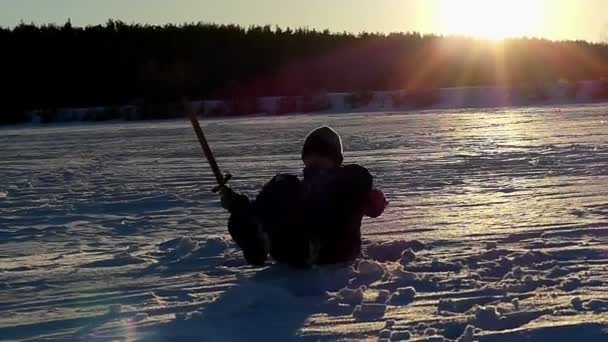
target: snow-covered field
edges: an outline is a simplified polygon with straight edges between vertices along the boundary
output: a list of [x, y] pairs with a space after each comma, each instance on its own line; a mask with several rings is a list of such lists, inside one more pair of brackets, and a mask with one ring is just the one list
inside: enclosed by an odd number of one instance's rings
[[608, 107], [597, 106], [513, 109], [473, 112], [464, 110], [403, 115], [388, 113], [204, 121], [204, 127], [222, 168], [235, 174], [233, 186], [252, 194], [276, 172], [300, 172], [299, 147], [307, 131], [322, 124], [332, 125], [343, 135], [348, 160], [368, 167], [392, 203], [381, 219], [364, 221], [365, 255], [359, 264], [296, 272], [277, 265], [259, 269], [246, 266], [226, 233], [226, 217], [210, 190], [214, 183], [188, 121], [100, 124], [35, 128], [5, 128], [0, 130], [0, 340], [171, 341], [397, 340], [520, 341], [606, 341], [608, 334]]

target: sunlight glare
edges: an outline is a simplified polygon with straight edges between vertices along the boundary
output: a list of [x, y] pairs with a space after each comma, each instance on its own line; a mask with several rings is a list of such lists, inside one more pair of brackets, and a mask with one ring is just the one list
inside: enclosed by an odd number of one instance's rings
[[441, 0], [439, 4], [440, 8], [442, 31], [450, 35], [463, 35], [483, 38], [498, 39], [533, 35], [542, 26], [543, 16], [543, 10], [546, 0]]

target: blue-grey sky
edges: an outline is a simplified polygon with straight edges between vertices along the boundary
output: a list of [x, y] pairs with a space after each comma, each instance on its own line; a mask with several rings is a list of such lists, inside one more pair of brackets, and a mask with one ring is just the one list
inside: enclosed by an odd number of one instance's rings
[[0, 25], [5, 27], [17, 25], [20, 21], [39, 23], [64, 23], [69, 17], [73, 24], [81, 26], [104, 23], [110, 18], [133, 22], [157, 24], [191, 22], [235, 23], [247, 26], [253, 24], [266, 24], [295, 27], [327, 28], [333, 31], [379, 31], [383, 32], [404, 31], [415, 31], [445, 34], [464, 34], [499, 38], [507, 36], [537, 36], [555, 39], [584, 39], [597, 41], [608, 37], [608, 0], [398, 0], [82, 0], [1, 0]]

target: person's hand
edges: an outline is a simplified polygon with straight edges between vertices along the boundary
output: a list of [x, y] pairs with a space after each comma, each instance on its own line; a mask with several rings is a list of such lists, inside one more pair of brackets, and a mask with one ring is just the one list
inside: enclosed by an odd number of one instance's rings
[[235, 203], [237, 199], [238, 194], [232, 189], [229, 186], [225, 185], [219, 189], [219, 191], [221, 206], [225, 209], [229, 211], [233, 208]]

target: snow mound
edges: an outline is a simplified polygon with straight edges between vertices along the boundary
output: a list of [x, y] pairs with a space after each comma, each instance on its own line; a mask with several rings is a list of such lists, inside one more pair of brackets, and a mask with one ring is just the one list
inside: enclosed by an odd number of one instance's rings
[[202, 312], [197, 310], [193, 311], [185, 312], [180, 312], [176, 313], [175, 318], [178, 321], [189, 321], [189, 320], [193, 321], [202, 319], [204, 316]]
[[134, 321], [139, 322], [147, 320], [149, 317], [149, 315], [148, 314], [144, 312], [139, 312], [141, 313], [137, 313], [134, 317]]
[[420, 262], [411, 264], [407, 269], [418, 272], [430, 272], [434, 273], [449, 272], [458, 272], [463, 269], [463, 265], [461, 261], [454, 262], [438, 260], [439, 259], [434, 259], [430, 262]]
[[191, 239], [187, 237], [182, 237], [164, 242], [159, 246], [161, 256], [158, 261], [159, 263], [151, 265], [147, 270], [148, 272], [157, 271], [167, 273], [171, 273], [191, 271], [200, 271], [216, 267], [222, 265], [230, 267], [234, 267], [243, 266], [242, 258], [233, 258], [226, 252], [229, 248], [229, 244], [224, 237], [212, 237], [200, 242]]
[[580, 297], [576, 296], [572, 298], [571, 297], [570, 303], [572, 307], [573, 308], [578, 311], [581, 311], [583, 308], [582, 301]]
[[496, 325], [496, 323], [502, 318], [496, 307], [491, 305], [487, 306], [478, 306], [475, 311], [475, 319], [477, 323], [481, 326], [491, 327]]
[[570, 277], [560, 283], [559, 288], [560, 288], [564, 291], [569, 292], [573, 291], [579, 287], [580, 287], [581, 283], [581, 279], [574, 277]]
[[401, 254], [401, 256], [399, 261], [402, 265], [406, 265], [411, 262], [415, 260], [416, 256], [415, 252], [410, 248], [406, 250], [404, 250]]
[[391, 294], [390, 291], [383, 289], [378, 291], [377, 296], [375, 300], [375, 302], [380, 303], [386, 303]]
[[435, 272], [458, 272], [463, 269], [463, 264], [460, 262], [450, 262], [435, 260], [433, 260], [431, 264], [432, 271]]
[[550, 261], [553, 259], [551, 255], [541, 251], [529, 251], [524, 253], [515, 253], [509, 256], [513, 259], [512, 260], [514, 265], [518, 265], [523, 266]]
[[180, 244], [183, 239], [187, 239], [187, 237], [183, 236], [185, 237], [180, 237], [168, 240], [158, 244], [158, 248], [161, 250], [170, 250], [174, 249]]
[[427, 328], [424, 332], [424, 335], [427, 336], [434, 336], [438, 334], [438, 333], [437, 329], [430, 327], [431, 328]]
[[568, 269], [560, 267], [561, 266], [556, 266], [549, 270], [549, 271], [546, 275], [547, 278], [559, 278], [564, 276], [565, 275], [570, 273], [570, 271]]
[[608, 311], [608, 300], [598, 299], [592, 299], [585, 303], [584, 307], [587, 309], [597, 313], [598, 312], [604, 312]]
[[384, 316], [386, 309], [386, 304], [370, 303], [363, 303], [356, 306], [352, 314], [355, 319], [362, 320], [373, 320], [381, 318]]
[[[196, 247], [191, 250], [190, 256], [195, 257], [209, 257], [222, 255], [228, 248], [229, 246], [228, 242], [222, 237], [214, 237], [206, 240], [202, 246], [199, 246], [196, 244], [189, 245], [189, 247], [193, 246]], [[191, 241], [188, 243], [192, 243]]]
[[378, 262], [373, 261], [369, 260], [363, 260], [359, 262], [358, 266], [358, 270], [361, 275], [373, 275], [371, 276], [383, 275], [385, 271], [384, 267]]
[[331, 298], [326, 304], [325, 308], [325, 312], [329, 315], [340, 316], [347, 316], [352, 314], [353, 310], [353, 306], [349, 304], [347, 304], [339, 303], [336, 298]]
[[108, 307], [108, 313], [112, 315], [117, 315], [123, 312], [123, 308], [121, 304], [113, 304]]
[[391, 276], [396, 280], [398, 280], [403, 283], [412, 283], [412, 282], [416, 281], [417, 277], [416, 273], [405, 271], [403, 267], [404, 266], [400, 266], [395, 269], [391, 271]]
[[365, 289], [364, 287], [361, 287], [355, 290], [347, 288], [343, 288], [336, 293], [335, 297], [340, 303], [356, 305], [362, 303]]
[[81, 267], [86, 268], [96, 268], [113, 267], [117, 267], [131, 265], [140, 264], [148, 262], [148, 260], [134, 256], [127, 252], [123, 252], [116, 255], [110, 259], [94, 261], [89, 263], [82, 264]]
[[527, 275], [522, 279], [523, 283], [528, 284], [537, 282], [537, 279], [532, 275]]
[[379, 338], [384, 339], [390, 339], [392, 333], [391, 330], [387, 329], [382, 329], [379, 334]]
[[475, 328], [473, 325], [467, 325], [462, 335], [458, 337], [455, 341], [456, 342], [474, 342]]
[[387, 273], [387, 271], [383, 265], [376, 261], [370, 260], [361, 260], [357, 266], [357, 283], [366, 284], [370, 284], [374, 282], [383, 278]]
[[187, 258], [191, 253], [199, 248], [199, 243], [195, 241], [188, 237], [180, 237], [161, 243], [158, 248], [163, 251], [159, 261], [161, 265], [165, 265], [179, 261]]
[[503, 278], [503, 280], [510, 279], [522, 279], [522, 278], [524, 275], [524, 273], [521, 267], [517, 266], [512, 268], [511, 272], [508, 272]]
[[519, 311], [520, 307], [520, 303], [518, 298], [514, 298], [511, 300], [511, 304], [512, 304], [515, 311]]
[[398, 288], [389, 298], [387, 303], [394, 305], [406, 305], [410, 303], [415, 299], [416, 295], [416, 290], [412, 287], [404, 287], [402, 288]]
[[402, 254], [405, 250], [411, 249], [414, 251], [419, 251], [427, 247], [421, 242], [417, 240], [408, 241], [402, 240], [373, 242], [366, 247], [364, 251], [367, 256], [372, 259], [380, 262], [397, 261], [401, 258]]
[[393, 341], [405, 341], [410, 339], [412, 335], [410, 331], [406, 330], [404, 331], [394, 331], [391, 333], [390, 340]]
[[170, 253], [169, 258], [176, 259], [185, 256], [194, 250], [198, 247], [198, 242], [195, 241], [188, 237], [182, 237], [177, 240], [176, 245]]

